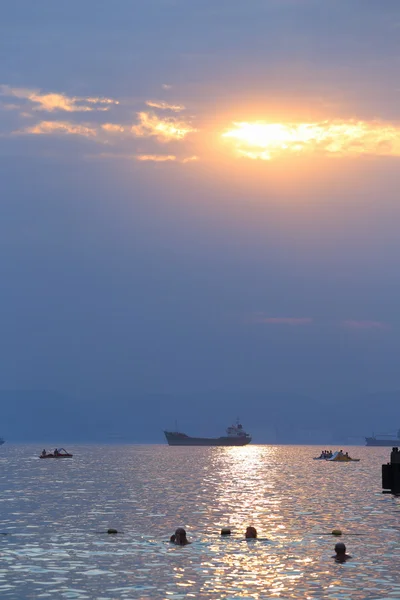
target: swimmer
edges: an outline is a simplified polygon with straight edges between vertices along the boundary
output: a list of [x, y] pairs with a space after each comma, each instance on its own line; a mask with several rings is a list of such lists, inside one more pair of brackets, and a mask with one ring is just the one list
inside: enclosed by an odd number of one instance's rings
[[350, 555], [346, 554], [346, 547], [344, 543], [342, 542], [338, 542], [335, 546], [335, 552], [336, 554], [331, 558], [334, 558], [337, 562], [341, 562], [341, 563], [345, 562], [349, 559], [352, 558]]
[[192, 543], [188, 541], [186, 536], [186, 532], [184, 528], [177, 528], [174, 535], [172, 536], [170, 541], [172, 541], [173, 536], [174, 538], [173, 543], [177, 545], [184, 546], [189, 544]]
[[256, 539], [257, 537], [257, 530], [254, 528], [256, 527], [248, 526], [245, 533], [245, 538], [250, 539]]

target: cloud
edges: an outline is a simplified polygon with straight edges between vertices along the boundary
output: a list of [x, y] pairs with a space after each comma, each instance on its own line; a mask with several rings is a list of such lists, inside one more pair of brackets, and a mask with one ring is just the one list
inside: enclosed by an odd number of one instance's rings
[[87, 155], [86, 158], [94, 160], [99, 159], [127, 160], [140, 162], [144, 163], [148, 162], [163, 163], [172, 162], [174, 163], [185, 164], [197, 161], [199, 157], [195, 156], [185, 157], [182, 158], [172, 154], [138, 154], [114, 152], [102, 152], [97, 154]]
[[[265, 313], [260, 312], [252, 315], [249, 320], [252, 323], [257, 323], [269, 325], [278, 325], [297, 326], [310, 325], [316, 322], [310, 317], [284, 317], [280, 316], [276, 317], [264, 315]], [[352, 330], [389, 330], [389, 325], [383, 321], [365, 320], [358, 320], [348, 319], [340, 322], [341, 327]], [[322, 321], [321, 324], [337, 327], [338, 322], [334, 320], [330, 320], [326, 321]]]
[[183, 140], [188, 134], [198, 131], [186, 122], [172, 117], [168, 118], [160, 118], [153, 113], [147, 112], [138, 112], [139, 124], [132, 127], [132, 132], [139, 137], [148, 137], [155, 136], [160, 142], [167, 142], [173, 140]]
[[[15, 88], [5, 85], [0, 85], [0, 95], [7, 97], [12, 97], [31, 102], [34, 105], [33, 110], [38, 111], [55, 112], [53, 111], [76, 112], [101, 111], [105, 111], [109, 110], [110, 106], [119, 102], [110, 98], [82, 97], [70, 97], [62, 93], [43, 93], [39, 90], [34, 90], [22, 88]], [[15, 105], [18, 110], [22, 107]]]
[[96, 129], [85, 125], [76, 124], [65, 121], [43, 121], [35, 125], [21, 130], [19, 130], [14, 132], [14, 134], [23, 135], [52, 135], [65, 134], [82, 136], [87, 137], [95, 137], [97, 133]]
[[105, 123], [107, 124], [102, 124], [101, 127], [103, 130], [112, 133], [121, 133], [125, 131], [125, 129], [122, 125], [109, 123]]
[[284, 325], [295, 326], [308, 325], [313, 323], [313, 319], [309, 317], [268, 317], [262, 314], [263, 313], [258, 313], [251, 318], [252, 322], [265, 324], [276, 325]]
[[142, 162], [159, 162], [176, 161], [177, 157], [173, 155], [151, 155], [147, 154], [145, 155], [137, 155], [136, 154], [135, 159]]
[[400, 127], [393, 124], [379, 121], [333, 120], [313, 123], [273, 123], [260, 121], [254, 122], [239, 122], [233, 123], [233, 128], [223, 133], [221, 137], [232, 143], [237, 155], [252, 159], [269, 160], [289, 154], [299, 155], [312, 154], [342, 157], [347, 156], [354, 157], [363, 155], [386, 156], [400, 156]]
[[165, 90], [169, 90], [172, 89], [173, 86], [169, 84], [164, 84], [166, 83], [162, 84], [162, 88]]
[[173, 112], [179, 112], [185, 110], [186, 107], [184, 105], [172, 104], [162, 101], [146, 101], [146, 105], [152, 108], [155, 108], [163, 110], [169, 110]]
[[4, 110], [20, 110], [20, 105], [11, 103], [1, 103], [0, 101], [0, 108]]
[[99, 97], [84, 97], [82, 98], [77, 98], [77, 101], [88, 102], [86, 103], [95, 104], [106, 104], [111, 105], [113, 104], [118, 105], [119, 103], [120, 102], [114, 99]]
[[363, 320], [345, 320], [341, 322], [342, 327], [355, 330], [387, 330], [389, 327], [387, 323], [381, 321]]

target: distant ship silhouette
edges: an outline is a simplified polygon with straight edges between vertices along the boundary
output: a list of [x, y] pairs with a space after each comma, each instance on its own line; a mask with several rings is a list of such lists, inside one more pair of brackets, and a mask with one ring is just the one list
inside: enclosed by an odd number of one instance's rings
[[375, 436], [374, 434], [370, 437], [365, 438], [367, 446], [400, 446], [400, 428], [397, 433], [397, 438], [392, 434], [379, 434]]
[[164, 431], [165, 436], [167, 441], [170, 446], [243, 446], [249, 444], [252, 438], [249, 433], [246, 433], [238, 419], [236, 423], [227, 428], [226, 435], [216, 438], [207, 438], [191, 437], [179, 431]]

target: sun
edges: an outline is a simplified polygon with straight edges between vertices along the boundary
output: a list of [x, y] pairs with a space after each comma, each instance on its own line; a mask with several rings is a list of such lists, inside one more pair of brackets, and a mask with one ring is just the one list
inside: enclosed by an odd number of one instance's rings
[[234, 123], [234, 129], [224, 133], [222, 137], [234, 141], [238, 153], [251, 158], [261, 158], [265, 160], [269, 160], [275, 156], [285, 151], [298, 152], [304, 150], [305, 144], [309, 144], [312, 140], [316, 141], [321, 134], [314, 126], [307, 124], [292, 125], [288, 124], [256, 122], [255, 123], [239, 122], [241, 123]]
[[288, 126], [276, 123], [243, 123], [235, 123], [236, 129], [227, 132], [222, 136], [233, 138], [252, 146], [257, 146], [261, 148], [266, 148], [275, 146], [280, 147], [284, 147], [295, 139], [295, 132]]
[[260, 121], [254, 122], [234, 122], [232, 128], [222, 133], [222, 138], [232, 143], [237, 155], [253, 159], [269, 160], [288, 154], [302, 155], [307, 154], [314, 154], [336, 156], [358, 156], [362, 154], [392, 156], [400, 156], [400, 128], [390, 123], [357, 121], [353, 120], [328, 120], [320, 122], [290, 123], [272, 123]]

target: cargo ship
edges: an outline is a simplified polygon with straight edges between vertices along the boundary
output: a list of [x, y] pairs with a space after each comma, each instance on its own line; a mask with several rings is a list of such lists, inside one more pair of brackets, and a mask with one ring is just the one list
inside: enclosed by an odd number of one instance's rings
[[252, 438], [248, 432], [247, 434], [238, 420], [235, 424], [227, 428], [226, 435], [216, 438], [206, 438], [192, 437], [178, 431], [164, 431], [165, 436], [167, 441], [170, 446], [243, 446], [249, 444]]
[[365, 438], [367, 446], [385, 446], [389, 447], [400, 446], [400, 428], [397, 433], [397, 437], [393, 434], [379, 434], [375, 436], [374, 434], [370, 437]]

